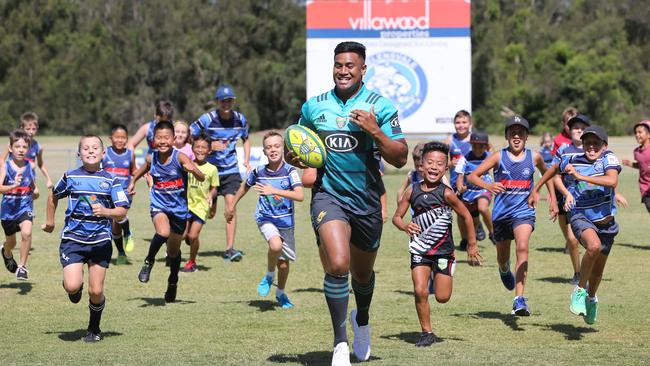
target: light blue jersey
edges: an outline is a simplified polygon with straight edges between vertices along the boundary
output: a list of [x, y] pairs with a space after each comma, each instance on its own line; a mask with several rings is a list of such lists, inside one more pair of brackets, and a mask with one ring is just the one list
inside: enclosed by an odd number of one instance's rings
[[108, 208], [123, 207], [129, 208], [129, 200], [120, 183], [115, 176], [104, 170], [90, 172], [81, 167], [66, 172], [53, 188], [53, 194], [58, 200], [68, 196], [68, 207], [65, 213], [65, 224], [61, 234], [61, 238], [85, 244], [96, 244], [112, 239], [111, 229], [112, 225], [112, 218], [93, 216], [91, 204], [98, 203]]
[[505, 189], [504, 193], [496, 194], [492, 211], [493, 221], [516, 218], [535, 217], [535, 209], [528, 206], [527, 199], [534, 185], [533, 176], [535, 167], [532, 150], [525, 148], [523, 160], [515, 161], [511, 159], [508, 153], [508, 148], [503, 148], [500, 153], [500, 160], [498, 166], [494, 168], [494, 181], [502, 184]]
[[[278, 228], [284, 229], [294, 227], [294, 204], [292, 200], [276, 195], [260, 195], [255, 215], [256, 221], [259, 224], [263, 222], [270, 222]], [[283, 162], [280, 168], [276, 171], [269, 170], [267, 166], [259, 166], [250, 173], [246, 181], [246, 186], [251, 187], [258, 183], [265, 185], [270, 185], [277, 189], [286, 190], [292, 190], [296, 187], [303, 185], [297, 171], [293, 166]]]
[[355, 96], [344, 102], [336, 96], [334, 89], [312, 98], [303, 104], [299, 124], [314, 130], [322, 139], [327, 149], [327, 158], [324, 166], [318, 169], [318, 175], [313, 190], [316, 194], [322, 193], [331, 195], [340, 206], [354, 213], [365, 215], [377, 212], [381, 209], [380, 196], [384, 189], [379, 170], [380, 155], [373, 138], [348, 119], [352, 110], [359, 109], [369, 111], [373, 105], [378, 125], [385, 134], [393, 140], [404, 139], [398, 117], [398, 112], [392, 102], [376, 93], [369, 90], [363, 85]]
[[[33, 192], [32, 186], [35, 180], [35, 171], [31, 163], [26, 162], [22, 174], [22, 179], [20, 185], [4, 193], [1, 204], [1, 209], [0, 220], [17, 220], [25, 213], [32, 217], [33, 215], [33, 200], [32, 196]], [[5, 162], [6, 173], [3, 185], [13, 185], [18, 172], [11, 159]]]

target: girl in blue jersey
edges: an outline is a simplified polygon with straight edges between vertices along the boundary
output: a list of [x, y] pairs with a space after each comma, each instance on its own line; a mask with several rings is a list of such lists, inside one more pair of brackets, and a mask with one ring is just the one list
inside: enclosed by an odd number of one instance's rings
[[[509, 146], [489, 156], [468, 176], [468, 182], [481, 188], [489, 190], [495, 197], [492, 215], [497, 253], [498, 269], [503, 284], [509, 290], [515, 289], [516, 296], [513, 302], [512, 314], [520, 316], [530, 316], [530, 311], [524, 295], [524, 290], [528, 266], [528, 248], [529, 240], [535, 225], [535, 209], [528, 206], [527, 198], [533, 187], [534, 170], [536, 166], [542, 173], [546, 171], [546, 167], [540, 154], [525, 147], [529, 129], [528, 121], [519, 116], [514, 116], [506, 121], [505, 135]], [[510, 270], [510, 244], [514, 238], [516, 247], [516, 278]], [[485, 182], [481, 177], [491, 169], [494, 169], [494, 183]], [[550, 193], [552, 201], [555, 195]]]
[[[468, 210], [449, 187], [442, 183], [448, 164], [448, 148], [444, 143], [433, 142], [425, 144], [422, 151], [421, 173], [423, 178], [422, 182], [410, 185], [401, 197], [393, 218], [393, 225], [410, 235], [409, 250], [411, 257], [411, 271], [414, 288], [416, 309], [422, 330], [422, 335], [416, 344], [417, 348], [430, 346], [435, 340], [430, 321], [430, 310], [428, 300], [428, 282], [433, 272], [436, 291], [435, 296], [438, 303], [446, 303], [451, 297], [455, 265], [454, 246], [452, 234], [452, 209], [462, 218], [469, 229], [467, 254], [470, 265], [480, 264], [481, 256], [479, 252], [473, 228], [472, 218]], [[410, 207], [413, 211], [411, 222], [407, 224], [402, 219]]]
[[[6, 238], [4, 245], [0, 247], [5, 266], [9, 272], [15, 273], [17, 280], [28, 280], [28, 274], [26, 266], [32, 240], [33, 198], [38, 198], [38, 193], [34, 193], [35, 187], [35, 172], [32, 164], [25, 159], [29, 148], [31, 139], [29, 134], [21, 129], [10, 132], [9, 141], [9, 150], [12, 157], [0, 166], [0, 193], [3, 194], [0, 217]], [[15, 261], [11, 253], [16, 244], [16, 232], [21, 232], [21, 246], [19, 264]]]
[[[126, 191], [132, 175], [136, 170], [135, 155], [132, 150], [127, 148], [128, 134], [127, 127], [121, 124], [117, 124], [112, 127], [110, 138], [112, 145], [107, 148], [102, 163], [102, 168], [116, 176], [122, 187]], [[118, 254], [116, 264], [127, 264], [126, 252], [131, 252], [134, 248], [134, 241], [128, 217], [124, 217], [121, 221], [114, 220], [112, 227], [113, 238]]]
[[571, 296], [570, 311], [575, 314], [584, 316], [585, 323], [592, 324], [596, 321], [598, 310], [598, 301], [596, 293], [600, 284], [609, 253], [619, 229], [614, 219], [616, 212], [615, 193], [621, 166], [616, 156], [607, 149], [608, 135], [601, 126], [588, 126], [581, 135], [584, 153], [579, 155], [565, 156], [559, 164], [554, 164], [536, 185], [528, 200], [530, 204], [534, 204], [534, 195], [542, 184], [560, 173], [566, 175], [564, 180], [568, 190], [565, 200], [564, 207], [568, 214], [571, 228], [575, 236], [586, 249], [582, 259], [579, 281]]
[[63, 267], [63, 286], [67, 293], [71, 302], [78, 303], [81, 298], [83, 286], [83, 264], [88, 263], [89, 304], [90, 314], [85, 342], [96, 342], [101, 340], [100, 321], [105, 304], [104, 283], [112, 252], [111, 233], [112, 220], [124, 217], [129, 207], [129, 200], [116, 177], [101, 168], [101, 163], [104, 152], [102, 140], [96, 135], [88, 135], [80, 138], [78, 155], [82, 163], [82, 167], [67, 171], [53, 188], [48, 197], [46, 223], [41, 226], [44, 231], [51, 233], [54, 228], [54, 221], [58, 200], [68, 197], [68, 205], [65, 215], [65, 223], [61, 233], [60, 262]]
[[278, 282], [276, 294], [276, 299], [282, 308], [288, 309], [294, 306], [284, 291], [289, 273], [289, 261], [296, 261], [294, 230], [294, 206], [293, 201], [302, 201], [304, 197], [302, 183], [296, 169], [283, 161], [284, 151], [284, 140], [278, 132], [272, 131], [265, 134], [263, 141], [264, 153], [270, 162], [266, 165], [258, 167], [250, 173], [245, 183], [241, 185], [234, 198], [232, 205], [226, 208], [225, 217], [228, 222], [234, 217], [236, 205], [239, 201], [248, 191], [252, 187], [259, 195], [256, 213], [256, 222], [269, 247], [267, 257], [267, 271], [258, 285], [258, 295], [267, 296], [273, 283], [276, 266], [278, 270]]
[[149, 281], [150, 273], [155, 261], [155, 257], [161, 246], [167, 242], [167, 255], [170, 265], [170, 274], [168, 278], [168, 285], [165, 297], [165, 302], [174, 302], [176, 298], [178, 275], [181, 260], [180, 245], [186, 226], [188, 211], [186, 191], [187, 172], [192, 173], [198, 181], [204, 181], [204, 175], [198, 167], [186, 156], [173, 148], [174, 136], [174, 127], [169, 121], [159, 121], [154, 128], [154, 150], [151, 155], [147, 156], [145, 163], [134, 173], [133, 178], [128, 186], [128, 194], [135, 194], [134, 188], [137, 181], [148, 172], [152, 178], [153, 182], [150, 192], [150, 212], [156, 233], [151, 241], [148, 254], [138, 276], [139, 281], [145, 283]]

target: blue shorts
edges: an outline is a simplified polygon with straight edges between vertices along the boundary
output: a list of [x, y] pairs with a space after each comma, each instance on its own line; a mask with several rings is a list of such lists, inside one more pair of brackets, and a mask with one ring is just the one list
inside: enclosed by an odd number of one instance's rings
[[171, 231], [176, 234], [180, 235], [184, 234], [187, 222], [185, 218], [181, 218], [174, 215], [170, 213], [162, 211], [150, 211], [150, 215], [152, 219], [159, 214], [164, 214], [167, 216], [170, 226]]
[[349, 225], [351, 229], [351, 235], [350, 240], [353, 245], [362, 250], [368, 252], [376, 252], [379, 248], [382, 231], [383, 223], [381, 211], [365, 215], [356, 214], [345, 209], [338, 205], [335, 198], [326, 193], [319, 192], [313, 194], [311, 205], [311, 211], [312, 225], [316, 235], [318, 245], [320, 245], [320, 240], [318, 232], [321, 225], [327, 222], [335, 220], [343, 221]]
[[189, 216], [187, 220], [187, 221], [191, 223], [193, 222], [197, 222], [204, 226], [205, 222], [205, 221], [191, 211], [190, 210], [188, 214]]
[[577, 239], [580, 240], [582, 233], [588, 229], [592, 229], [595, 231], [601, 242], [600, 252], [607, 256], [611, 250], [615, 237], [619, 231], [618, 225], [614, 219], [607, 223], [606, 224], [598, 225], [589, 220], [581, 213], [575, 213], [570, 216], [569, 221], [572, 230]]
[[63, 267], [76, 263], [92, 263], [100, 265], [101, 267], [108, 268], [112, 253], [112, 246], [111, 239], [94, 244], [86, 244], [66, 239], [62, 239], [59, 250], [60, 254], [60, 262]]
[[26, 211], [20, 215], [17, 219], [13, 220], [1, 220], [1, 225], [3, 229], [6, 236], [10, 236], [20, 232], [20, 224], [24, 221], [28, 220], [33, 221], [33, 211]]
[[514, 228], [520, 225], [527, 224], [531, 225], [534, 232], [535, 226], [535, 216], [528, 216], [530, 217], [514, 218], [510, 218], [493, 221], [494, 231], [494, 237], [497, 242], [502, 241], [511, 240], [515, 240], [514, 232]]

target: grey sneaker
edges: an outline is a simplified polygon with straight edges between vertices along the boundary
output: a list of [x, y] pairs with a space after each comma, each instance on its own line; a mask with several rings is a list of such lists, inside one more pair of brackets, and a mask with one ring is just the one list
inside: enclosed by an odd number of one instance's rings
[[28, 280], [28, 271], [26, 267], [22, 266], [18, 266], [18, 267], [15, 273], [16, 275], [16, 279], [19, 280]]

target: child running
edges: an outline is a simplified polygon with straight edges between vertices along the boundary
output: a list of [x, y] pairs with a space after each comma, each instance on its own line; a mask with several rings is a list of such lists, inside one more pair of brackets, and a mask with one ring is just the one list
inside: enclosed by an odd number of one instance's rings
[[623, 165], [639, 170], [639, 187], [642, 199], [642, 203], [644, 203], [648, 212], [650, 213], [650, 121], [644, 120], [634, 126], [635, 137], [639, 146], [634, 149], [634, 161], [632, 162], [627, 159], [622, 160]]
[[[35, 191], [35, 172], [32, 164], [25, 159], [30, 147], [31, 137], [27, 132], [18, 128], [9, 134], [9, 149], [11, 158], [0, 166], [0, 191], [3, 195], [0, 215], [1, 223], [5, 233], [6, 241], [0, 248], [4, 263], [8, 271], [15, 274], [17, 280], [28, 280], [28, 271], [26, 265], [32, 241], [33, 209], [33, 200], [39, 196]], [[16, 235], [19, 231], [21, 235], [20, 262], [17, 264], [12, 255], [12, 251], [16, 245]]]
[[207, 162], [206, 158], [210, 151], [210, 141], [206, 134], [200, 134], [194, 138], [192, 144], [194, 160], [195, 164], [205, 177], [204, 181], [200, 181], [191, 174], [188, 178], [188, 187], [187, 191], [189, 216], [187, 221], [186, 240], [190, 246], [190, 256], [182, 270], [184, 272], [196, 272], [198, 269], [196, 260], [200, 244], [199, 239], [200, 233], [208, 218], [214, 218], [216, 211], [216, 207], [214, 202], [219, 184], [218, 170], [215, 166]]
[[[457, 174], [456, 186], [456, 190], [461, 196], [462, 201], [469, 211], [473, 219], [475, 227], [480, 225], [479, 213], [489, 232], [489, 240], [495, 245], [497, 244], [494, 238], [491, 211], [489, 207], [492, 195], [488, 190], [470, 184], [466, 184], [464, 176], [468, 175], [480, 165], [490, 154], [488, 151], [489, 143], [488, 133], [476, 131], [470, 136], [471, 151], [464, 155], [457, 164], [455, 170]], [[492, 183], [493, 180], [490, 174], [485, 174], [480, 178], [487, 183]]]
[[150, 192], [150, 212], [155, 230], [155, 234], [151, 241], [146, 259], [138, 275], [139, 282], [145, 283], [149, 281], [151, 270], [155, 262], [155, 257], [162, 245], [167, 243], [167, 257], [169, 261], [170, 272], [167, 289], [164, 297], [166, 302], [175, 302], [177, 293], [178, 274], [181, 260], [180, 245], [185, 230], [188, 211], [186, 192], [187, 171], [192, 173], [198, 181], [203, 181], [205, 177], [202, 171], [194, 165], [187, 156], [173, 149], [174, 133], [173, 125], [166, 121], [159, 121], [154, 128], [154, 149], [151, 155], [147, 156], [145, 162], [134, 174], [133, 178], [128, 187], [129, 194], [135, 194], [134, 189], [135, 183], [148, 172], [152, 176], [153, 183]]
[[275, 131], [270, 131], [264, 135], [263, 140], [264, 153], [270, 162], [266, 165], [258, 167], [250, 173], [245, 183], [241, 185], [234, 198], [232, 205], [226, 208], [224, 215], [227, 221], [231, 221], [235, 214], [236, 205], [251, 187], [259, 194], [259, 198], [256, 211], [256, 221], [260, 231], [267, 242], [269, 247], [267, 255], [267, 271], [258, 285], [258, 294], [263, 297], [268, 295], [274, 280], [276, 266], [278, 270], [278, 283], [276, 293], [276, 299], [284, 310], [295, 307], [285, 292], [285, 288], [289, 273], [289, 261], [295, 261], [296, 255], [294, 232], [294, 206], [293, 201], [302, 201], [304, 197], [301, 179], [294, 167], [284, 162], [284, 141], [281, 135]]
[[179, 120], [174, 122], [174, 148], [178, 150], [187, 156], [193, 161], [196, 159], [193, 153], [193, 149], [192, 140], [189, 131], [189, 127], [186, 121]]
[[[530, 310], [524, 295], [524, 290], [528, 267], [528, 248], [529, 240], [535, 225], [535, 209], [527, 205], [527, 197], [533, 187], [533, 174], [536, 166], [541, 172], [547, 171], [541, 155], [525, 147], [529, 131], [529, 125], [527, 120], [520, 116], [513, 116], [506, 121], [505, 134], [509, 146], [489, 156], [467, 177], [469, 183], [487, 190], [496, 195], [492, 212], [494, 231], [494, 237], [496, 242], [498, 269], [502, 283], [509, 290], [515, 290], [516, 295], [513, 302], [512, 314], [519, 316], [530, 316]], [[516, 255], [515, 278], [510, 268], [510, 245], [514, 238], [516, 247]], [[487, 183], [480, 178], [490, 170], [494, 169], [494, 183]], [[554, 200], [552, 189], [548, 189], [552, 200]]]
[[89, 306], [90, 314], [85, 342], [97, 342], [101, 340], [100, 320], [105, 306], [104, 281], [112, 254], [111, 231], [112, 221], [124, 217], [129, 207], [129, 200], [116, 176], [100, 168], [104, 151], [102, 140], [96, 135], [86, 135], [79, 141], [78, 154], [83, 166], [65, 172], [48, 196], [46, 223], [42, 225], [42, 229], [49, 233], [53, 232], [56, 207], [59, 200], [68, 196], [68, 205], [65, 215], [65, 223], [61, 234], [60, 261], [63, 268], [63, 286], [73, 304], [81, 300], [83, 285], [83, 264], [88, 263]]
[[540, 146], [539, 153], [542, 157], [548, 169], [553, 162], [553, 156], [552, 152], [553, 142], [553, 138], [550, 132], [544, 132], [540, 141]]
[[[24, 112], [20, 118], [21, 124], [20, 128], [27, 132], [31, 139], [28, 152], [26, 153], [25, 160], [29, 161], [29, 162], [38, 166], [46, 180], [47, 189], [52, 188], [53, 184], [45, 164], [43, 156], [43, 147], [38, 143], [34, 137], [37, 134], [39, 126], [39, 119], [37, 114], [33, 112]], [[2, 161], [4, 161], [11, 157], [11, 153], [9, 149], [7, 149], [2, 156]]]
[[[533, 193], [538, 191], [539, 187], [559, 172], [565, 175], [569, 193], [565, 198], [565, 209], [567, 210], [572, 231], [586, 249], [581, 264], [580, 279], [571, 296], [570, 311], [576, 315], [582, 315], [586, 324], [595, 324], [598, 312], [598, 299], [596, 295], [603, 273], [606, 262], [619, 228], [614, 218], [616, 211], [614, 190], [617, 184], [621, 167], [616, 156], [608, 149], [608, 135], [602, 127], [593, 125], [586, 128], [582, 135], [584, 153], [580, 155], [566, 156], [559, 165], [553, 165], [533, 189]], [[534, 203], [533, 195], [528, 199], [530, 204]]]
[[[436, 339], [431, 329], [428, 283], [433, 272], [436, 291], [435, 296], [438, 303], [446, 303], [451, 297], [455, 267], [454, 244], [452, 234], [452, 210], [462, 217], [468, 230], [468, 245], [467, 250], [468, 260], [471, 265], [480, 264], [481, 256], [478, 249], [471, 215], [451, 189], [441, 182], [447, 170], [449, 149], [445, 144], [438, 142], [431, 142], [424, 145], [422, 152], [421, 174], [423, 179], [422, 183], [409, 185], [401, 198], [393, 217], [393, 224], [399, 229], [406, 232], [410, 236], [409, 249], [411, 257], [411, 271], [415, 296], [415, 305], [422, 331], [420, 339], [416, 342], [416, 347], [429, 347]], [[407, 224], [402, 220], [410, 206], [414, 212], [411, 222]]]
[[[112, 145], [107, 148], [102, 161], [102, 168], [116, 176], [122, 187], [126, 191], [132, 175], [136, 168], [135, 159], [135, 155], [132, 150], [127, 148], [128, 134], [127, 127], [122, 124], [116, 124], [111, 129], [110, 141]], [[113, 220], [112, 229], [113, 240], [118, 253], [116, 264], [128, 264], [126, 253], [133, 251], [135, 243], [130, 227], [129, 219], [126, 216], [119, 220]], [[132, 202], [132, 197], [128, 196], [130, 205]]]

